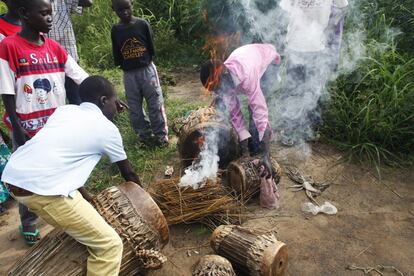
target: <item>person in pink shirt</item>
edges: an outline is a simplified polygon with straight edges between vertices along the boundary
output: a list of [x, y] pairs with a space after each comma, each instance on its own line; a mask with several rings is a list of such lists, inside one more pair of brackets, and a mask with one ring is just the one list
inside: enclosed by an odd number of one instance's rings
[[[223, 101], [230, 114], [232, 124], [238, 135], [244, 155], [248, 154], [248, 141], [250, 140], [251, 152], [255, 153], [259, 151], [263, 154], [261, 161], [265, 168], [264, 175], [269, 179], [272, 175], [272, 167], [269, 158], [269, 144], [271, 136], [271, 130], [269, 122], [268, 109], [265, 97], [261, 87], [260, 81], [266, 70], [270, 64], [280, 64], [281, 59], [274, 46], [270, 44], [249, 44], [238, 48], [232, 52], [228, 58], [223, 62], [216, 60], [211, 60], [202, 66], [200, 74], [200, 78], [204, 87], [210, 91], [214, 91]], [[248, 100], [249, 113], [251, 118], [248, 130], [245, 125], [238, 96], [242, 94], [246, 95]], [[259, 149], [255, 148], [255, 145], [259, 145]]]

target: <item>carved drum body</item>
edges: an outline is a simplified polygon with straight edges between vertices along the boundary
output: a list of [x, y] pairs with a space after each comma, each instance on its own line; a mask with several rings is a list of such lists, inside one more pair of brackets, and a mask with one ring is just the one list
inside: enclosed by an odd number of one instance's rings
[[210, 108], [201, 108], [192, 112], [190, 115], [181, 122], [181, 126], [177, 128], [178, 123], [176, 123], [174, 128], [176, 133], [178, 136], [178, 151], [185, 167], [189, 166], [194, 160], [198, 158], [203, 145], [206, 141], [205, 135], [209, 132], [216, 132], [218, 147], [218, 156], [220, 157], [219, 166], [224, 169], [229, 163], [237, 157], [239, 153], [238, 144], [238, 138], [228, 119], [225, 115], [213, 108], [209, 107]]
[[196, 264], [193, 271], [192, 276], [236, 276], [231, 264], [228, 260], [223, 257], [216, 255], [206, 255], [199, 260]]
[[253, 230], [233, 225], [221, 225], [213, 232], [210, 243], [215, 253], [228, 259], [236, 270], [251, 276], [284, 276], [287, 269], [288, 255], [286, 245], [282, 242], [278, 241], [274, 235], [258, 230]]
[[[259, 159], [257, 157], [244, 157], [230, 163], [227, 169], [228, 171], [228, 182], [230, 186], [237, 194], [242, 196], [243, 199], [247, 200], [251, 197], [258, 193], [260, 190], [261, 179], [260, 176], [259, 168], [254, 161]], [[280, 166], [275, 159], [271, 158], [273, 168], [276, 173], [275, 180], [276, 185], [280, 180], [282, 171]]]

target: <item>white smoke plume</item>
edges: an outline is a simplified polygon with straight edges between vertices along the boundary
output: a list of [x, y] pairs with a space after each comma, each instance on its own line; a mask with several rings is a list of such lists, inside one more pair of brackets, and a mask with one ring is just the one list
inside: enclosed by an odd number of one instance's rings
[[[361, 60], [367, 56], [366, 37], [363, 23], [365, 15], [361, 12], [358, 2], [350, 0], [345, 18], [345, 25], [352, 24], [352, 28], [345, 28], [339, 44], [331, 47], [326, 43], [325, 49], [314, 54], [305, 55], [289, 50], [286, 46], [286, 36], [291, 14], [280, 7], [280, 0], [239, 0], [237, 5], [232, 5], [232, 13], [239, 15], [244, 14], [243, 26], [240, 26], [241, 44], [256, 43], [258, 37], [260, 42], [274, 44], [282, 57], [282, 65], [277, 72], [272, 72], [270, 78], [265, 84], [262, 80], [262, 90], [267, 92], [267, 97], [270, 120], [276, 139], [283, 139], [284, 134], [289, 133], [295, 136], [297, 148], [302, 149], [303, 154], [309, 154], [310, 150], [305, 141], [315, 139], [314, 129], [315, 125], [323, 123], [321, 117], [321, 112], [325, 102], [330, 98], [326, 89], [328, 82], [335, 80], [339, 75], [354, 71], [358, 66]], [[292, 0], [291, 3], [300, 1], [304, 5], [317, 5], [328, 0]], [[335, 35], [335, 30], [328, 27], [325, 31], [326, 39], [330, 39], [328, 34]], [[300, 16], [296, 17], [303, 20], [302, 25], [307, 28], [306, 16]], [[282, 81], [277, 81], [280, 74]], [[300, 65], [296, 67], [291, 65]]]
[[179, 185], [183, 187], [187, 187], [189, 186], [195, 189], [201, 188], [205, 183], [206, 178], [216, 178], [218, 170], [218, 164], [220, 159], [218, 155], [218, 131], [214, 129], [207, 129], [203, 135], [205, 140], [200, 154], [200, 159], [194, 161], [190, 167], [185, 170], [185, 174], [181, 178]]

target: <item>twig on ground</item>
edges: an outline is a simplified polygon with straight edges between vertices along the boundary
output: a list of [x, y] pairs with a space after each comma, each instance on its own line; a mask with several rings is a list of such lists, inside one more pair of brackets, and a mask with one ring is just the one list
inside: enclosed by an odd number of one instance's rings
[[387, 188], [401, 199], [405, 198], [404, 197], [391, 188], [389, 185], [381, 181], [380, 182], [380, 183], [387, 187]]
[[376, 178], [375, 175], [374, 175], [370, 172], [369, 171], [369, 175], [373, 178], [376, 183], [377, 179], [381, 185], [382, 184], [386, 187], [393, 193], [399, 197], [401, 199], [405, 198], [397, 192], [387, 184], [380, 179]]
[[355, 258], [359, 257], [361, 255], [373, 246], [371, 245], [367, 247], [355, 256], [353, 257]]
[[385, 274], [381, 273], [384, 271], [389, 272], [394, 272], [398, 274], [400, 276], [404, 276], [404, 275], [400, 270], [393, 266], [390, 266], [378, 265], [375, 267], [359, 267], [354, 265], [350, 265], [346, 267], [346, 269], [351, 270], [361, 270], [365, 275], [369, 275], [372, 272], [377, 272], [378, 274], [383, 276]]
[[210, 245], [210, 241], [207, 242], [201, 245], [189, 247], [184, 247], [176, 248], [176, 250], [170, 254], [169, 255], [173, 256], [178, 252], [180, 252], [184, 250], [190, 250], [202, 248], [209, 247]]

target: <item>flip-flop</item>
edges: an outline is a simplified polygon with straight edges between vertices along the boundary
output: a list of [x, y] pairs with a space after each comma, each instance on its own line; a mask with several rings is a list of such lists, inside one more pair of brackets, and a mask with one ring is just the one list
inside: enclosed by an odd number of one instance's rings
[[[37, 243], [40, 239], [40, 234], [38, 229], [37, 228], [34, 232], [24, 231], [23, 230], [23, 226], [21, 225], [19, 225], [19, 228], [20, 234], [24, 237], [26, 244], [31, 245], [33, 245]], [[34, 237], [34, 240], [30, 239], [27, 238], [30, 237]]]

